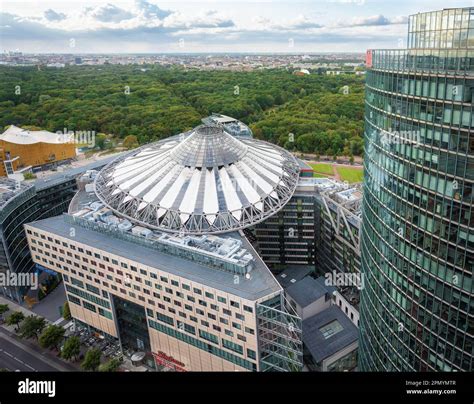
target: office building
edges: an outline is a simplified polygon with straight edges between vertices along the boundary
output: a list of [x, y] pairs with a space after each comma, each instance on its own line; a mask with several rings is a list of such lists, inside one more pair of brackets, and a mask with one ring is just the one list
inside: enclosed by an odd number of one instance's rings
[[111, 162], [97, 174], [92, 189], [86, 185], [74, 198], [66, 215], [33, 222], [25, 226], [33, 259], [38, 266], [62, 273], [72, 315], [75, 319], [109, 338], [118, 339], [126, 352], [145, 352], [147, 364], [158, 369], [165, 367], [178, 371], [282, 371], [301, 370], [302, 363], [301, 319], [286, 306], [283, 289], [244, 235], [244, 229], [268, 218], [280, 210], [291, 198], [297, 186], [299, 167], [293, 156], [281, 148], [247, 137], [233, 137], [219, 125], [200, 125], [180, 140], [179, 136], [144, 146]]
[[299, 266], [309, 266], [318, 274], [322, 275], [332, 271], [356, 273], [360, 273], [360, 261], [359, 232], [361, 217], [360, 207], [362, 199], [361, 184], [354, 184], [350, 185], [328, 178], [310, 178], [306, 175], [311, 172], [305, 163], [300, 161], [300, 177], [294, 195], [286, 205], [275, 215], [249, 229], [249, 239], [253, 241], [255, 247], [264, 260], [275, 274], [292, 267]]
[[343, 273], [360, 273], [360, 244], [359, 237], [361, 221], [362, 184], [355, 184], [349, 185], [328, 179], [319, 181], [315, 194], [317, 205], [316, 223], [318, 231], [316, 233], [316, 254], [318, 265], [317, 269], [319, 274], [335, 271]]
[[302, 321], [304, 349], [304, 360], [309, 371], [337, 372], [346, 371], [352, 371], [356, 370], [358, 353], [358, 329], [342, 312], [338, 307], [333, 305], [319, 313]]
[[[34, 266], [29, 251], [28, 244], [22, 224], [35, 220], [39, 217], [39, 211], [34, 186], [20, 183], [7, 178], [1, 178], [0, 184], [0, 271], [7, 280], [10, 272], [17, 274], [28, 274], [32, 272]], [[29, 285], [18, 286], [15, 281], [0, 286], [0, 294], [17, 301], [23, 301], [23, 297], [29, 288]]]
[[[23, 226], [25, 223], [62, 214], [67, 211], [70, 203], [77, 190], [77, 178], [88, 171], [102, 167], [117, 156], [112, 156], [101, 160], [95, 161], [84, 166], [60, 172], [42, 179], [26, 182], [18, 181], [8, 178], [0, 178], [0, 240], [1, 244], [0, 263], [0, 271], [4, 273], [27, 274], [36, 272], [36, 268], [31, 258]], [[29, 290], [29, 285], [17, 285], [9, 284], [0, 287], [0, 294], [18, 302], [22, 302]]]
[[261, 256], [275, 274], [291, 266], [298, 265], [307, 265], [314, 268], [316, 261], [316, 244], [318, 228], [317, 217], [318, 206], [315, 197], [315, 189], [313, 180], [306, 177], [307, 172], [312, 173], [312, 169], [300, 160], [300, 175], [295, 192], [292, 197], [280, 211], [267, 219], [248, 229], [249, 239], [255, 241], [255, 247]]
[[473, 371], [474, 307], [473, 283], [474, 255], [473, 185], [474, 177], [473, 99], [474, 81], [474, 8], [470, 7], [416, 14], [409, 18], [408, 35], [408, 49], [386, 50], [371, 50], [367, 52], [365, 155], [365, 175], [361, 240], [361, 262], [365, 285], [361, 292], [360, 313], [360, 369], [367, 371]]
[[297, 281], [293, 282], [292, 278], [289, 283], [286, 283], [286, 278], [276, 277], [281, 282], [283, 278], [285, 281], [282, 284], [288, 285], [285, 287], [285, 295], [287, 299], [287, 303], [298, 315], [302, 319], [304, 363], [308, 371], [353, 371], [357, 367], [358, 331], [358, 314], [355, 308], [345, 300], [336, 287], [326, 284], [326, 278], [322, 276], [317, 278], [308, 275]]

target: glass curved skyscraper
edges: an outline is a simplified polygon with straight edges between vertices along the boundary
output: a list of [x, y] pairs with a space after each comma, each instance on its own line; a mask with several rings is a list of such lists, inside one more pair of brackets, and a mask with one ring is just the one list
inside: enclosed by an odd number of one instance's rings
[[474, 8], [460, 8], [417, 14], [409, 18], [408, 49], [367, 51], [365, 158], [365, 180], [361, 245], [362, 267], [365, 284], [361, 294], [360, 315], [360, 371], [473, 371], [474, 300], [472, 279], [474, 262], [474, 217], [473, 198], [474, 162]]

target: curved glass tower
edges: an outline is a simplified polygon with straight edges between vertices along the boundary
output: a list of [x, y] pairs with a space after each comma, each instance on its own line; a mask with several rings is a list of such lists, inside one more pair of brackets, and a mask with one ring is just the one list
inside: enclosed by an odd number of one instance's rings
[[362, 268], [365, 284], [361, 294], [360, 313], [360, 371], [473, 371], [474, 302], [473, 287], [474, 245], [474, 218], [473, 195], [474, 169], [474, 8], [460, 8], [413, 15], [409, 20], [408, 50], [372, 50], [367, 52], [365, 159], [365, 179], [361, 244]]

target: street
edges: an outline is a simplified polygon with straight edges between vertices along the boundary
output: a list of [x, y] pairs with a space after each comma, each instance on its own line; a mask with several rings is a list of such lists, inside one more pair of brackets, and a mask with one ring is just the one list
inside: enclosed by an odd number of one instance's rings
[[67, 364], [56, 358], [51, 354], [37, 347], [30, 343], [19, 340], [13, 338], [8, 331], [0, 328], [0, 368], [5, 368], [11, 371], [26, 371], [30, 372], [37, 371], [41, 372], [58, 371], [72, 371], [77, 370], [71, 365]]
[[11, 371], [21, 370], [22, 371], [58, 371], [55, 368], [50, 366], [38, 358], [19, 347], [6, 339], [4, 335], [0, 335], [0, 368], [5, 368]]

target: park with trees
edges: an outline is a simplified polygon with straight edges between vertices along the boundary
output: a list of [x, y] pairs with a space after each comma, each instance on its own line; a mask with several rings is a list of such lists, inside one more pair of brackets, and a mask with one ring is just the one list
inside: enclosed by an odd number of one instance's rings
[[123, 144], [126, 149], [168, 137], [190, 129], [200, 123], [200, 119], [214, 112], [231, 116], [241, 120], [251, 127], [256, 138], [266, 140], [295, 151], [334, 156], [360, 156], [364, 150], [362, 140], [364, 105], [363, 92], [364, 76], [348, 75], [329, 76], [316, 72], [302, 76], [293, 75], [290, 69], [269, 69], [246, 72], [220, 71], [203, 71], [174, 67], [125, 65], [102, 65], [98, 66], [67, 66], [63, 68], [0, 66], [0, 129], [12, 124], [22, 127], [33, 127], [53, 131], [94, 131], [97, 135], [97, 147], [102, 150], [110, 140]]

